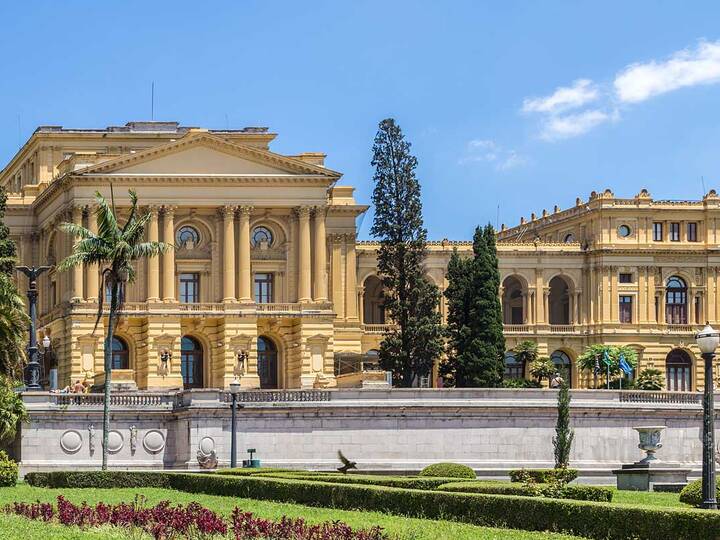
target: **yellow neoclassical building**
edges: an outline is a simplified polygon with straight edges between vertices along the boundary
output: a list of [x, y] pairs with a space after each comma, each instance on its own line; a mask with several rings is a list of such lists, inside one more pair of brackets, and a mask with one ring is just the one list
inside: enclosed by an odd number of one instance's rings
[[[322, 152], [283, 156], [269, 150], [275, 135], [264, 128], [209, 130], [183, 127], [174, 122], [134, 122], [104, 129], [68, 129], [56, 126], [40, 126], [0, 174], [0, 182], [9, 193], [6, 219], [25, 265], [55, 264], [71, 252], [73, 239], [58, 231], [58, 223], [70, 221], [94, 228], [92, 216], [95, 190], [109, 197], [111, 184], [120, 215], [128, 207], [127, 189], [136, 189], [140, 202], [151, 215], [146, 237], [176, 245], [167, 255], [138, 263], [136, 280], [129, 288], [123, 315], [113, 347], [113, 380], [139, 389], [225, 387], [236, 377], [248, 388], [306, 388], [373, 384], [383, 380], [381, 372], [358, 373], [360, 352], [371, 361], [389, 322], [385, 318], [374, 243], [356, 241], [356, 218], [369, 208], [355, 201], [352, 187], [335, 185], [342, 175], [325, 167]], [[692, 334], [703, 321], [720, 322], [718, 290], [720, 200], [713, 190], [700, 201], [655, 201], [643, 190], [634, 199], [618, 199], [611, 192], [595, 193], [569, 210], [546, 212], [499, 232], [498, 251], [502, 276], [501, 294], [508, 351], [520, 340], [536, 340], [542, 353], [570, 369], [573, 386], [587, 386], [590, 374], [578, 373], [574, 361], [585, 346], [594, 343], [627, 344], [637, 348], [642, 367], [655, 367], [666, 373], [670, 390], [695, 390], [704, 383]], [[100, 292], [98, 268], [86, 267], [63, 273], [52, 270], [40, 277], [39, 329], [51, 338], [61, 385], [79, 377], [103, 382], [103, 331], [92, 332]], [[470, 255], [471, 243], [443, 241], [428, 244], [427, 276], [444, 291], [446, 266], [453, 248]], [[508, 353], [506, 370], [509, 377], [522, 376], [528, 370]]]

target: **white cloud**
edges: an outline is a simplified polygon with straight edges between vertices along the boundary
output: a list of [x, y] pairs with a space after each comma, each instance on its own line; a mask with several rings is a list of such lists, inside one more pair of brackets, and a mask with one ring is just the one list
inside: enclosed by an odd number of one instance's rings
[[616, 113], [610, 114], [598, 109], [591, 109], [575, 114], [560, 116], [551, 116], [545, 122], [541, 137], [548, 141], [552, 141], [569, 138], [581, 135], [602, 124], [610, 120], [620, 118]]
[[523, 101], [522, 112], [528, 112], [547, 113], [552, 114], [580, 107], [598, 99], [599, 92], [594, 82], [588, 79], [577, 79], [571, 86], [565, 87], [558, 87], [550, 96], [531, 98], [527, 98]]
[[619, 100], [626, 103], [634, 103], [643, 101], [651, 97], [672, 91], [683, 87], [720, 82], [720, 41], [715, 42], [701, 42], [695, 50], [682, 50], [675, 53], [667, 60], [663, 62], [650, 61], [652, 62], [631, 64], [617, 75], [614, 82], [615, 91]]
[[492, 140], [484, 139], [476, 139], [468, 142], [465, 155], [459, 161], [460, 164], [474, 163], [481, 162], [494, 164], [496, 170], [501, 171], [506, 171], [523, 165], [527, 163], [527, 159], [511, 149], [506, 149]]

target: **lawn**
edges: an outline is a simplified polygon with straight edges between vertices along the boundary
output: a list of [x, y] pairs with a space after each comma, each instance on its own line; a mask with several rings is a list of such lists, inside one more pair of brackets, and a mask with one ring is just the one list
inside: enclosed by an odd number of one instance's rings
[[638, 491], [627, 491], [613, 490], [613, 497], [612, 502], [619, 504], [626, 504], [650, 506], [655, 507], [674, 507], [687, 509], [692, 507], [679, 501], [679, 493], [650, 492]]
[[[393, 538], [400, 540], [432, 540], [441, 539], [464, 540], [565, 540], [577, 538], [572, 536], [552, 533], [531, 532], [473, 526], [454, 522], [406, 518], [374, 512], [349, 511], [310, 507], [294, 504], [195, 494], [155, 488], [145, 489], [63, 489], [35, 488], [24, 483], [12, 488], [0, 488], [0, 506], [16, 501], [33, 502], [38, 500], [52, 503], [59, 494], [76, 503], [85, 501], [91, 504], [102, 501], [108, 503], [131, 502], [139, 492], [146, 497], [148, 504], [154, 504], [163, 500], [184, 504], [195, 501], [215, 511], [228, 515], [235, 506], [264, 518], [277, 520], [284, 515], [290, 517], [301, 517], [310, 522], [340, 520], [355, 528], [368, 528], [375, 525], [381, 526]], [[0, 529], [3, 538], [20, 538], [24, 540], [71, 539], [127, 539], [128, 537], [113, 529], [87, 531], [56, 525], [49, 525], [13, 516], [0, 515]]]

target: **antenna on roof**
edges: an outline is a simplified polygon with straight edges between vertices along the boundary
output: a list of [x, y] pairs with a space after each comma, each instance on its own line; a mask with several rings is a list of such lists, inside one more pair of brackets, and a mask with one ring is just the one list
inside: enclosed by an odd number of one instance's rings
[[707, 193], [704, 181], [704, 176], [701, 175], [701, 181], [703, 193], [702, 191], [702, 196], [703, 198], [706, 194]]
[[154, 119], [154, 81], [152, 81], [151, 86], [151, 121], [155, 120]]
[[500, 204], [497, 205], [496, 221], [496, 225], [495, 230], [498, 231], [500, 226], [499, 224], [500, 220]]

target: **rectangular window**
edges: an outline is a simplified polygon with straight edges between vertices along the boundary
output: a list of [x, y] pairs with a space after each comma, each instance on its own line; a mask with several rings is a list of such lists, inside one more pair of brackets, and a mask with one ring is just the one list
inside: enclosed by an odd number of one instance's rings
[[200, 290], [200, 286], [199, 282], [200, 278], [198, 273], [183, 273], [179, 275], [180, 287], [180, 302], [185, 303], [195, 303], [199, 302]]
[[653, 240], [656, 241], [663, 241], [663, 223], [661, 222], [656, 222], [654, 223], [653, 224]]
[[697, 223], [695, 222], [688, 222], [687, 225], [687, 240], [690, 242], [697, 242]]
[[669, 230], [670, 241], [676, 242], [680, 241], [680, 223], [676, 222], [672, 222], [674, 223], [670, 223], [670, 232]]
[[632, 283], [632, 273], [620, 273], [619, 276], [619, 283]]
[[255, 301], [258, 303], [273, 303], [273, 273], [257, 273], [254, 277], [254, 285]]
[[619, 317], [621, 323], [632, 323], [632, 296], [619, 296]]
[[50, 284], [50, 308], [54, 308], [57, 303], [57, 288], [56, 281], [52, 280]]

